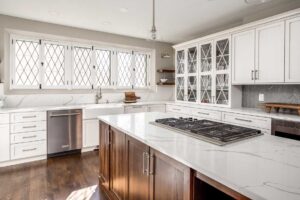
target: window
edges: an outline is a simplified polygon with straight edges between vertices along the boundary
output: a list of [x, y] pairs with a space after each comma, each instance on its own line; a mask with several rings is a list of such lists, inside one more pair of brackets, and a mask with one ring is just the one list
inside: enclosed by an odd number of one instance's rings
[[43, 76], [45, 87], [50, 88], [64, 87], [66, 84], [66, 74], [65, 63], [66, 47], [63, 45], [48, 42], [44, 42], [44, 47], [44, 76]]
[[73, 50], [73, 82], [75, 87], [82, 88], [91, 88], [92, 86], [92, 74], [91, 70], [92, 66], [92, 48], [78, 47], [74, 47]]
[[100, 87], [110, 86], [111, 84], [111, 52], [112, 51], [108, 50], [95, 49], [95, 56], [96, 60], [95, 64], [96, 76], [96, 85], [97, 87], [102, 86]]
[[143, 88], [147, 87], [147, 81], [148, 77], [147, 76], [148, 72], [149, 62], [150, 55], [145, 53], [135, 52], [118, 52], [117, 56], [118, 66], [118, 86], [123, 87]]
[[11, 44], [13, 44], [14, 52], [15, 52], [14, 59], [14, 66], [15, 64], [14, 73], [14, 78], [12, 82], [15, 85], [19, 87], [26, 88], [38, 88], [40, 83], [40, 45], [39, 41], [29, 40], [16, 40]]
[[149, 50], [143, 51], [133, 51], [129, 49], [116, 49], [111, 47], [107, 47], [79, 44], [74, 44], [71, 42], [63, 42], [51, 40], [29, 39], [14, 35], [11, 35], [11, 88], [14, 89], [91, 89], [98, 87], [116, 89], [139, 88], [146, 88], [150, 87], [150, 57], [151, 53]]

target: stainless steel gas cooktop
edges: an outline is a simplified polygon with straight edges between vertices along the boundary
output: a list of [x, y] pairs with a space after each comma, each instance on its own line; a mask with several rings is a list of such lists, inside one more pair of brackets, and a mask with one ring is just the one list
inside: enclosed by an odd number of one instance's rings
[[197, 138], [208, 142], [222, 146], [230, 143], [261, 135], [262, 135], [261, 131], [259, 130], [242, 127], [223, 123], [206, 120], [200, 120], [192, 118], [167, 118], [163, 119], [158, 119], [153, 122], [149, 122], [154, 125], [155, 125], [180, 132]]

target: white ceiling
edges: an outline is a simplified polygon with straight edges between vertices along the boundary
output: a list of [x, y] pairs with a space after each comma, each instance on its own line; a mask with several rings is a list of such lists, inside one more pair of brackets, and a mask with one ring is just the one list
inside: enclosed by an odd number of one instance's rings
[[[0, 13], [2, 14], [40, 21], [88, 29], [113, 33], [141, 38], [150, 38], [150, 34], [152, 15], [152, 0], [0, 0]], [[157, 18], [158, 40], [174, 43], [180, 42], [195, 38], [202, 34], [225, 27], [241, 23], [244, 17], [250, 15], [254, 15], [256, 11], [282, 7], [286, 4], [300, 0], [274, 0], [270, 2], [258, 5], [250, 5], [245, 3], [244, 0], [156, 0], [157, 14]]]

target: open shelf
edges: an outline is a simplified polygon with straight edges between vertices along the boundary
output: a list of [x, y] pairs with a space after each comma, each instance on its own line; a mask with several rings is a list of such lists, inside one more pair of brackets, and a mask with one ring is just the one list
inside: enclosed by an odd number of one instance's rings
[[164, 83], [158, 82], [157, 85], [168, 85], [171, 86], [176, 84], [173, 82], [168, 82]]

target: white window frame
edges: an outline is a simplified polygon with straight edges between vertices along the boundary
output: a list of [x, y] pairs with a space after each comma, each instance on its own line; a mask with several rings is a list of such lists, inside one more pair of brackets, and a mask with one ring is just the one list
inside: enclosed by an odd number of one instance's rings
[[[40, 89], [41, 85], [42, 84], [28, 86], [20, 85], [16, 85], [15, 74], [16, 76], [15, 55], [15, 50], [16, 40], [20, 40], [37, 42], [40, 43], [40, 42], [40, 40], [35, 38], [11, 35], [10, 40], [10, 61], [11, 65], [10, 70], [10, 89]], [[39, 83], [41, 83], [42, 77], [41, 63], [42, 61], [42, 49], [41, 44], [40, 44], [39, 49], [39, 58], [40, 68], [38, 77]]]
[[[81, 40], [72, 38], [68, 39], [57, 36], [42, 36], [39, 34], [24, 34], [24, 32], [14, 31], [10, 31], [10, 64], [11, 64], [9, 77], [10, 83], [10, 89], [15, 90], [24, 89], [39, 90], [52, 89], [67, 90], [76, 90], [80, 89], [89, 90], [97, 89], [96, 76], [96, 54], [95, 50], [103, 50], [111, 52], [111, 65], [110, 74], [111, 78], [109, 86], [100, 86], [104, 89], [119, 90], [125, 90], [129, 89], [138, 90], [142, 90], [155, 89], [155, 71], [155, 50], [153, 49], [144, 48], [111, 44]], [[40, 85], [34, 86], [30, 86], [16, 85], [14, 80], [15, 76], [15, 40], [26, 40], [40, 43], [39, 50], [39, 57], [40, 67], [38, 80]], [[45, 73], [45, 66], [41, 63], [45, 63], [45, 57], [44, 52], [46, 43], [61, 45], [65, 46], [65, 84], [62, 86], [47, 86], [44, 79]], [[73, 51], [74, 47], [92, 48], [92, 59], [90, 64], [91, 76], [91, 86], [74, 86], [74, 53]], [[132, 54], [131, 73], [130, 86], [118, 86], [118, 71], [117, 69], [118, 65], [117, 52], [127, 52]], [[135, 80], [134, 63], [135, 59], [134, 55], [138, 53], [147, 55], [146, 83], [145, 87], [139, 87], [135, 86]]]
[[[41, 41], [42, 49], [42, 53], [41, 58], [42, 56], [42, 61], [44, 64], [42, 68], [41, 67], [42, 72], [41, 79], [41, 83], [42, 89], [68, 89], [69, 86], [71, 81], [70, 78], [70, 67], [67, 66], [70, 66], [70, 59], [68, 59], [70, 55], [70, 51], [71, 49], [69, 44], [68, 43], [51, 40], [43, 40]], [[62, 86], [47, 86], [44, 79], [45, 71], [45, 51], [44, 53], [45, 48], [44, 47], [45, 43], [49, 44], [53, 44], [60, 45], [64, 46], [65, 52], [64, 59], [65, 57], [65, 64], [64, 68], [65, 72], [65, 84]]]

